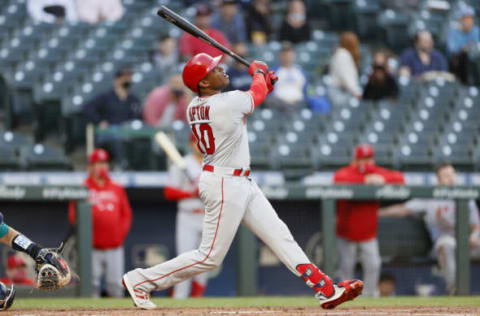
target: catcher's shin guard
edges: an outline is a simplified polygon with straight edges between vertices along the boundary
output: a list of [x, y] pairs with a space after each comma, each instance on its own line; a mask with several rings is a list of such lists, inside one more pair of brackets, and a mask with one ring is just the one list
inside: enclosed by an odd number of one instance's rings
[[311, 264], [301, 264], [296, 266], [296, 270], [301, 274], [301, 278], [305, 281], [307, 285], [313, 289], [316, 293], [321, 292], [323, 296], [328, 297], [332, 296], [335, 291], [332, 280], [325, 274], [320, 271], [315, 265]]

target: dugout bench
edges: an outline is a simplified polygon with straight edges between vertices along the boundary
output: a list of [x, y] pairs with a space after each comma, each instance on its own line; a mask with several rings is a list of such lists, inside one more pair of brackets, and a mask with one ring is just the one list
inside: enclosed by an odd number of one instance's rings
[[[456, 251], [457, 275], [456, 279], [458, 295], [468, 295], [470, 291], [470, 255], [468, 237], [469, 239], [469, 218], [468, 199], [478, 199], [480, 195], [480, 188], [471, 186], [454, 186], [450, 187], [432, 186], [349, 186], [345, 185], [331, 186], [307, 186], [299, 184], [293, 185], [283, 186], [261, 186], [262, 190], [270, 200], [318, 200], [321, 208], [321, 222], [323, 257], [324, 259], [322, 268], [328, 275], [334, 275], [335, 271], [336, 253], [335, 240], [336, 200], [388, 200], [392, 201], [405, 200], [415, 198], [455, 199], [457, 205], [456, 220], [456, 234], [457, 246]], [[249, 296], [254, 296], [257, 292], [256, 284], [257, 280], [257, 241], [254, 235], [244, 227], [240, 227], [238, 239], [239, 258], [237, 269], [238, 295]]]

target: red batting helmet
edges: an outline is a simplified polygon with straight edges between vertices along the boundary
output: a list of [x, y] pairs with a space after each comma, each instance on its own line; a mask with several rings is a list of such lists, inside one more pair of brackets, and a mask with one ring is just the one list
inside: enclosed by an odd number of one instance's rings
[[187, 63], [184, 68], [182, 76], [184, 84], [194, 92], [198, 93], [198, 83], [211, 71], [220, 63], [222, 56], [212, 57], [205, 53], [201, 53], [192, 57]]
[[356, 146], [355, 151], [355, 158], [357, 159], [368, 158], [372, 158], [374, 155], [374, 150], [372, 146], [368, 144], [364, 144]]
[[97, 148], [90, 154], [88, 158], [88, 162], [91, 164], [98, 162], [108, 162], [109, 158], [108, 152], [105, 150], [101, 148]]

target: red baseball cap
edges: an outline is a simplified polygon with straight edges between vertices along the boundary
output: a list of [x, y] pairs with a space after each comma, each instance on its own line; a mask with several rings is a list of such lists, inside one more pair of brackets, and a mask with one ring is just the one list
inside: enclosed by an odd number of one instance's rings
[[88, 159], [88, 163], [91, 164], [98, 162], [108, 162], [109, 160], [109, 156], [107, 151], [101, 148], [97, 148], [89, 155]]
[[372, 146], [368, 144], [362, 144], [355, 147], [355, 159], [371, 158], [374, 157], [374, 150]]
[[20, 266], [26, 266], [26, 264], [24, 260], [19, 256], [15, 255], [12, 255], [8, 257], [7, 264], [8, 269], [12, 269], [17, 267]]

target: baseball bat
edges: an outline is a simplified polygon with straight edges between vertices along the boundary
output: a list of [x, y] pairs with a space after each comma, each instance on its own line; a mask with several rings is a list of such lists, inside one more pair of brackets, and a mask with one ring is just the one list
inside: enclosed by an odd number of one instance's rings
[[161, 6], [157, 13], [161, 17], [165, 19], [169, 22], [175, 25], [186, 32], [206, 42], [212, 46], [218, 49], [224, 53], [230, 56], [237, 61], [241, 63], [247, 67], [249, 67], [250, 63], [249, 61], [235, 53], [218, 42], [203, 31], [191, 23], [187, 20], [171, 10], [165, 6]]
[[165, 133], [160, 131], [160, 132], [156, 133], [155, 138], [156, 141], [165, 152], [168, 158], [176, 165], [180, 168], [185, 170], [187, 166], [185, 161], [175, 146], [168, 137]]
[[170, 139], [164, 132], [161, 131], [156, 133], [155, 140], [159, 145], [165, 152], [168, 158], [176, 165], [180, 168], [190, 181], [194, 182], [195, 180], [190, 174], [187, 169], [187, 164], [186, 162]]

